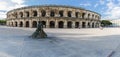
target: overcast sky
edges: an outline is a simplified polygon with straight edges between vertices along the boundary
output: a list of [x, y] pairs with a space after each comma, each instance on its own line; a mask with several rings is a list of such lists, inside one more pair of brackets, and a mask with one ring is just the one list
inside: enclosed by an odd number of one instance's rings
[[29, 6], [36, 5], [43, 5], [47, 4], [48, 5], [50, 4], [55, 5], [53, 4], [58, 5], [67, 5], [71, 6], [80, 7], [93, 11], [100, 13], [102, 15], [102, 19], [120, 19], [120, 0], [0, 0], [0, 18], [6, 18], [6, 13], [10, 10], [21, 7]]

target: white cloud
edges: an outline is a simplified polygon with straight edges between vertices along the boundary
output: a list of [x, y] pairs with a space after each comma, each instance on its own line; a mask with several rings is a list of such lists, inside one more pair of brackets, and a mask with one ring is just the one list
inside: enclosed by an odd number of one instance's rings
[[[0, 0], [0, 20], [2, 18], [6, 18], [6, 15], [7, 11], [17, 8], [22, 7], [27, 5], [24, 4], [25, 0]], [[4, 13], [4, 11], [5, 11], [5, 12]]]
[[105, 0], [101, 0], [99, 1], [101, 5], [105, 4]]
[[95, 7], [99, 6], [98, 5], [98, 3], [93, 6]]
[[86, 3], [84, 4], [80, 4], [80, 6], [86, 6], [84, 7], [88, 6], [92, 6], [91, 5], [90, 3]]
[[[114, 3], [114, 0], [106, 0], [109, 2], [105, 5], [107, 5], [107, 9], [105, 13], [106, 16], [102, 18], [107, 19], [120, 19], [120, 4], [118, 3], [119, 4]], [[119, 2], [120, 2], [120, 1], [119, 0]]]

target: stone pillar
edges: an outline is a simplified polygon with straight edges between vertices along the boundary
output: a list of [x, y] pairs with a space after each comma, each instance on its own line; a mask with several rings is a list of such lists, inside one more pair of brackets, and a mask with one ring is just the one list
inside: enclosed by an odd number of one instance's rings
[[41, 10], [39, 8], [38, 13], [38, 17], [41, 17]]
[[88, 28], [88, 21], [86, 21], [85, 24], [85, 28]]
[[34, 17], [33, 16], [32, 8], [29, 12], [30, 17]]
[[55, 20], [55, 28], [58, 28], [58, 20]]
[[64, 24], [64, 28], [67, 28], [67, 21], [65, 19]]
[[75, 28], [75, 21], [73, 21], [72, 24], [72, 28]]
[[46, 10], [46, 17], [49, 17], [50, 15], [50, 11], [48, 10]]
[[63, 17], [68, 17], [67, 14], [67, 10], [65, 10], [63, 14], [65, 16]]
[[72, 17], [77, 17], [75, 15], [75, 11], [72, 11]]
[[32, 28], [32, 24], [33, 24], [31, 19], [30, 21], [29, 19], [29, 27]]
[[46, 23], [46, 28], [49, 28], [49, 20], [47, 20]]
[[79, 28], [82, 28], [82, 21], [80, 21], [79, 24]]
[[27, 22], [23, 21], [23, 27], [26, 27], [26, 23]]

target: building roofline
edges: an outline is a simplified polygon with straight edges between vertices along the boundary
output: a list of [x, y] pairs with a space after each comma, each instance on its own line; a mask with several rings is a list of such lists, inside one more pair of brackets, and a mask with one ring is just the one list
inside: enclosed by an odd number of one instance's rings
[[31, 6], [27, 6], [19, 8], [14, 9], [7, 12], [7, 13], [17, 10], [25, 9], [30, 8], [43, 7], [59, 7], [70, 8], [79, 9], [88, 11], [93, 12], [100, 15], [100, 16], [102, 15], [98, 13], [90, 10], [86, 10], [85, 8], [72, 6], [64, 5], [35, 5]]

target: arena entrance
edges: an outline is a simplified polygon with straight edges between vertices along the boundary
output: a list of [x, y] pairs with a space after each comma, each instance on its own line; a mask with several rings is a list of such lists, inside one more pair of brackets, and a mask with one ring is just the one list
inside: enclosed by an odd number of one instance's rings
[[85, 28], [85, 24], [87, 23], [83, 22], [82, 23], [82, 28]]
[[94, 28], [94, 23], [92, 23], [92, 28]]
[[75, 24], [75, 28], [79, 28], [79, 22], [76, 22]]
[[44, 29], [45, 27], [46, 29], [46, 22], [45, 21], [41, 21]]
[[90, 23], [88, 21], [88, 28], [90, 28]]
[[67, 28], [72, 28], [72, 22], [70, 21], [68, 22], [67, 23]]
[[20, 27], [23, 27], [23, 22], [21, 20], [20, 25]]
[[29, 27], [29, 21], [26, 21], [26, 27]]
[[54, 21], [50, 21], [50, 28], [55, 28], [55, 22]]
[[17, 27], [17, 22], [15, 22], [15, 27]]
[[62, 21], [61, 20], [58, 24], [58, 28], [64, 28], [64, 22]]
[[33, 21], [32, 27], [35, 28], [37, 27], [37, 21]]

